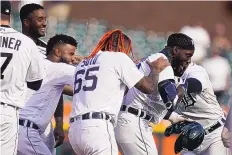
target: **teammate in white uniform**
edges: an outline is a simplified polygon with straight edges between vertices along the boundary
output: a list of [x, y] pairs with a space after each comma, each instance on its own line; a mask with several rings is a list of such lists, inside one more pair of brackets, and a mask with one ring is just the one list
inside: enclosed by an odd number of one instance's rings
[[122, 103], [123, 96], [127, 87], [130, 88], [134, 86], [143, 92], [149, 94], [156, 90], [158, 81], [158, 73], [162, 71], [168, 65], [168, 61], [163, 59], [159, 59], [151, 64], [150, 63], [151, 73], [148, 77], [139, 72], [132, 60], [127, 55], [131, 54], [131, 40], [120, 30], [114, 30], [106, 33], [102, 38], [90, 56], [78, 65], [75, 72], [74, 91], [72, 110], [70, 117], [69, 139], [72, 146], [77, 155], [118, 155], [118, 150], [114, 134], [114, 128], [119, 110]]
[[[23, 6], [20, 10], [20, 17], [22, 24], [22, 33], [26, 35], [32, 39], [36, 44], [41, 54], [41, 57], [46, 58], [46, 48], [47, 44], [43, 41], [38, 38], [43, 37], [44, 37], [46, 32], [47, 24], [47, 20], [45, 11], [43, 6], [42, 6], [38, 4], [30, 3], [32, 4], [27, 4]], [[54, 155], [56, 154], [55, 148], [54, 146], [56, 145], [56, 147], [62, 144], [64, 139], [63, 122], [63, 96], [62, 94], [59, 101], [54, 115], [55, 121], [56, 126], [53, 133], [52, 121], [50, 124], [49, 124], [44, 133], [44, 138], [45, 143], [49, 148]], [[34, 91], [29, 89], [27, 95], [27, 99], [29, 99], [34, 92]], [[57, 143], [55, 144], [55, 138]]]
[[[225, 120], [223, 111], [216, 99], [213, 90], [209, 77], [207, 73], [204, 68], [191, 62], [191, 58], [194, 54], [194, 50], [191, 50], [194, 43], [191, 38], [183, 34], [179, 33], [175, 33], [170, 36], [171, 39], [169, 45], [173, 50], [171, 51], [172, 59], [171, 63], [174, 70], [174, 75], [180, 79], [177, 81], [184, 81], [181, 85], [186, 88], [186, 93], [182, 101], [178, 106], [176, 112], [201, 124], [205, 130], [205, 135], [204, 139], [202, 143], [198, 148], [191, 152], [191, 154], [202, 155], [230, 155], [229, 149], [225, 148], [221, 139], [221, 134], [224, 124]], [[177, 46], [176, 44], [185, 44], [189, 50], [184, 50], [181, 46]], [[186, 151], [182, 151], [180, 155], [186, 155], [190, 153]]]
[[[174, 112], [168, 117], [166, 116], [167, 112], [167, 109], [163, 101], [158, 92], [148, 95], [141, 92], [137, 89], [133, 87], [128, 92], [125, 96], [123, 102], [120, 113], [119, 113], [117, 126], [115, 129], [116, 140], [119, 146], [120, 152], [124, 155], [158, 155], [157, 149], [155, 143], [152, 133], [153, 132], [152, 128], [149, 124], [151, 123], [158, 124], [163, 118], [168, 119], [173, 123], [185, 120], [185, 118], [178, 114]], [[170, 95], [173, 87], [174, 91], [172, 92], [177, 94], [175, 85], [174, 74], [173, 70], [171, 66], [169, 66], [162, 71], [159, 75], [159, 84], [166, 83], [164, 82], [169, 82], [169, 85], [165, 86]], [[161, 52], [151, 55], [146, 58], [142, 59], [137, 65], [141, 73], [143, 73], [145, 76], [150, 74], [150, 69], [146, 62], [148, 60], [153, 61], [161, 57], [167, 60], [167, 52], [165, 47]]]
[[[20, 110], [19, 117], [20, 130], [19, 139], [18, 155], [38, 155], [36, 154], [45, 155], [51, 155], [52, 153], [48, 147], [44, 142], [43, 138], [43, 134], [46, 128], [51, 120], [57, 106], [59, 98], [62, 92], [65, 85], [71, 85], [75, 70], [75, 67], [71, 65], [68, 65], [68, 63], [72, 62], [72, 57], [74, 56], [77, 45], [76, 40], [70, 36], [62, 35], [57, 35], [48, 40], [47, 51], [48, 57], [43, 62], [46, 67], [46, 76], [43, 81], [41, 88], [32, 95], [26, 104], [24, 108]], [[66, 63], [60, 63], [64, 61]]]
[[18, 110], [23, 107], [27, 90], [27, 87], [36, 90], [40, 88], [44, 75], [44, 66], [41, 62], [38, 50], [35, 44], [31, 39], [19, 32], [10, 27], [10, 18], [11, 6], [9, 1], [1, 1], [1, 24], [0, 31], [1, 35], [0, 38], [1, 70], [1, 85], [0, 102], [1, 100], [0, 109], [0, 149], [2, 155], [16, 155], [17, 150], [18, 138]]

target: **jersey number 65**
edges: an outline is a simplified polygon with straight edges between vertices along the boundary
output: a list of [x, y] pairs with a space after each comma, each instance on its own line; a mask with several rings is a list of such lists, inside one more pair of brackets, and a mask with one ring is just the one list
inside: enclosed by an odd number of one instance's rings
[[[84, 91], [92, 91], [96, 89], [97, 81], [98, 79], [96, 75], [90, 75], [91, 72], [95, 71], [99, 71], [99, 66], [94, 66], [96, 67], [89, 68], [85, 70], [85, 69], [80, 70], [76, 72], [75, 76], [74, 87], [74, 94], [79, 93], [81, 89]], [[90, 86], [85, 86], [87, 85], [82, 86], [82, 84], [83, 80], [85, 81], [92, 80], [92, 85]], [[78, 76], [80, 75], [84, 75], [84, 79]]]

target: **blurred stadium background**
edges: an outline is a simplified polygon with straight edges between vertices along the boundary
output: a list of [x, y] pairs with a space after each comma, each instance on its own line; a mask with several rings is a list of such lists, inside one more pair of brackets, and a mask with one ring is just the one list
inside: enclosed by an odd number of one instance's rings
[[[166, 40], [170, 33], [175, 32], [182, 32], [188, 35], [194, 39], [196, 46], [196, 50], [194, 56], [193, 61], [203, 66], [209, 74], [219, 101], [226, 112], [232, 103], [231, 75], [232, 59], [232, 2], [202, 2], [198, 1], [192, 2], [147, 2], [139, 1], [135, 2], [127, 1], [116, 2], [110, 1], [99, 2], [95, 1], [84, 2], [76, 1], [47, 1], [36, 0], [32, 1], [12, 1], [13, 12], [12, 19], [12, 27], [21, 32], [21, 23], [19, 17], [19, 11], [22, 6], [27, 3], [38, 3], [44, 6], [48, 16], [47, 20], [48, 24], [46, 37], [42, 38], [45, 42], [54, 35], [62, 33], [73, 36], [79, 42], [78, 46], [77, 53], [86, 57], [95, 46], [100, 38], [108, 29], [119, 28], [131, 37], [133, 46], [133, 51], [136, 57], [139, 58], [158, 52], [166, 45]], [[174, 154], [173, 150], [173, 146], [176, 136], [164, 138], [162, 134], [165, 128], [169, 123], [163, 120], [160, 124], [154, 125], [154, 137], [160, 155], [170, 155]], [[74, 154], [70, 146], [66, 135], [65, 143], [61, 147], [57, 149], [57, 155], [70, 155]], [[65, 96], [65, 121], [64, 128], [67, 132], [69, 114], [71, 107], [71, 97]]]

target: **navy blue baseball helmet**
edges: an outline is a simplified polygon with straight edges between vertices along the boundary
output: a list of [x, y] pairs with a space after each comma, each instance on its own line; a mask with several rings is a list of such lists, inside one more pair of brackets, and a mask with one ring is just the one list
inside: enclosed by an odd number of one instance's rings
[[169, 136], [172, 134], [180, 134], [177, 139], [175, 143], [174, 149], [176, 154], [183, 150], [184, 149], [190, 151], [192, 151], [200, 146], [204, 139], [205, 133], [204, 129], [203, 129], [202, 125], [196, 122], [192, 122], [184, 121], [185, 122], [180, 122], [172, 125], [168, 127], [165, 131], [165, 136]]

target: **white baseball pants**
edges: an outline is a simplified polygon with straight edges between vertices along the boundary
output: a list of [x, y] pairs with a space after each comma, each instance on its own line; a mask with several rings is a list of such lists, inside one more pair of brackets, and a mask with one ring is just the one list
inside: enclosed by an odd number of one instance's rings
[[117, 125], [115, 129], [115, 134], [116, 140], [118, 144], [120, 152], [124, 155], [158, 155], [158, 153], [154, 139], [152, 133], [152, 127], [148, 124], [149, 122], [141, 118], [127, 112], [123, 112], [121, 110], [118, 117]]
[[54, 148], [55, 144], [55, 139], [53, 130], [52, 121], [51, 121], [47, 127], [44, 132], [41, 136], [45, 144], [48, 148], [52, 154], [52, 155], [56, 155], [56, 149]]
[[113, 125], [109, 120], [99, 119], [88, 119], [84, 120], [75, 120], [74, 122], [70, 123], [69, 133], [68, 134], [69, 140], [73, 149], [77, 155], [118, 155], [118, 149], [115, 138], [114, 133]]
[[0, 155], [16, 155], [17, 151], [18, 137], [18, 122], [19, 118], [18, 113], [18, 108], [10, 106], [9, 107], [6, 103], [5, 105], [1, 104], [0, 105]]
[[52, 155], [52, 154], [44, 142], [41, 136], [41, 135], [37, 129], [34, 129], [29, 127], [21, 126], [20, 124], [19, 129], [19, 141], [18, 146], [17, 155]]

